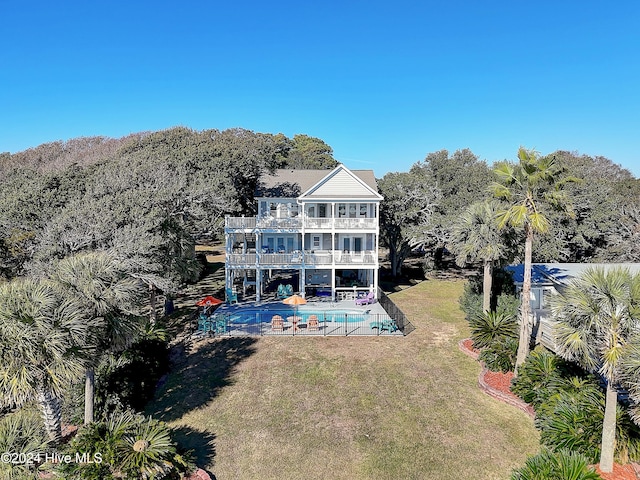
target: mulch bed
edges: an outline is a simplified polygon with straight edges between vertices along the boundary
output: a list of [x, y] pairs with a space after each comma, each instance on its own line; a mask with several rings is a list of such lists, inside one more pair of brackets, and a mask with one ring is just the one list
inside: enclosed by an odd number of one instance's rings
[[211, 476], [205, 471], [201, 469], [198, 468], [195, 472], [185, 479], [186, 480], [211, 480]]
[[[482, 370], [478, 378], [479, 387], [487, 394], [499, 400], [509, 404], [524, 411], [534, 419], [535, 413], [532, 407], [521, 400], [521, 399], [511, 392], [510, 387], [513, 376], [513, 372], [502, 373], [489, 371], [483, 365]], [[595, 465], [596, 470], [604, 480], [636, 480], [640, 479], [640, 465], [632, 463], [624, 465], [614, 464], [614, 468], [612, 473], [605, 474], [600, 471], [597, 465]], [[459, 347], [462, 352], [477, 360], [479, 355], [479, 350], [473, 348], [473, 341], [470, 339], [465, 339], [459, 342]]]

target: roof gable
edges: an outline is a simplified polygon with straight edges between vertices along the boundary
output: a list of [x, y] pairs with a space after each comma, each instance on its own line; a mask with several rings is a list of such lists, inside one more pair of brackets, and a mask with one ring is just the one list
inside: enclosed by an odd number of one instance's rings
[[[372, 171], [360, 171], [358, 176], [343, 165], [339, 165], [321, 180], [302, 194], [299, 199], [331, 199], [336, 198], [373, 199], [380, 200], [383, 198], [369, 184], [375, 185], [375, 179]], [[368, 176], [372, 177], [370, 180]]]

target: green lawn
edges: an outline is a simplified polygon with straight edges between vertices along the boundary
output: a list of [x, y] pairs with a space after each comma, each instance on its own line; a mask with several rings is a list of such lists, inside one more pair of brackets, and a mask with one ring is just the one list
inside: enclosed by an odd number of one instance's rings
[[468, 335], [466, 323], [456, 303], [464, 285], [462, 281], [429, 280], [390, 296], [417, 327], [408, 337], [298, 337], [230, 338], [200, 342], [178, 362], [147, 412], [179, 428], [179, 440], [194, 450], [201, 466], [213, 473], [217, 480], [238, 479], [462, 479], [508, 479], [512, 468], [523, 465], [527, 455], [537, 453], [539, 436], [527, 414], [490, 398], [477, 388], [478, 363], [458, 351], [457, 342]]

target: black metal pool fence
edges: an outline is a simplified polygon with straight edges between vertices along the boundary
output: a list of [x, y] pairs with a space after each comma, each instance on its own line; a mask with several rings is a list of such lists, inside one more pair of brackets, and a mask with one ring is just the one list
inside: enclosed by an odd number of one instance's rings
[[387, 313], [386, 314], [337, 312], [328, 310], [314, 314], [290, 312], [286, 313], [253, 311], [249, 314], [227, 313], [219, 313], [209, 316], [201, 315], [198, 320], [197, 333], [207, 335], [223, 336], [302, 335], [344, 336], [361, 335], [406, 335], [415, 329], [401, 310], [380, 290], [378, 301]]

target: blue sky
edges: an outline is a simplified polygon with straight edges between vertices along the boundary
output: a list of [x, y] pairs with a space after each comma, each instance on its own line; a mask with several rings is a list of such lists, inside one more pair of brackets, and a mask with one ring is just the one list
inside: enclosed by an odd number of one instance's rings
[[545, 154], [560, 149], [607, 157], [640, 176], [640, 3], [635, 1], [422, 1], [225, 2], [205, 1], [32, 1], [4, 0], [0, 2], [0, 151], [16, 152], [46, 142], [93, 135], [119, 137], [134, 132], [165, 129], [179, 124], [196, 129], [241, 127], [260, 132], [309, 135], [321, 138], [334, 148], [334, 156], [351, 168], [372, 168], [378, 177], [389, 171], [405, 171], [432, 151], [468, 148], [487, 162], [514, 158], [520, 144]]

